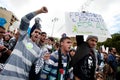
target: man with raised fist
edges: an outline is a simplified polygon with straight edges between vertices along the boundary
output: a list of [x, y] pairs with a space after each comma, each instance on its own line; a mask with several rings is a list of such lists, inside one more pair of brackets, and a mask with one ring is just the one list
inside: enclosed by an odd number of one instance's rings
[[[28, 34], [27, 36], [27, 32], [30, 22], [30, 20], [37, 15], [43, 13], [47, 13], [48, 11], [46, 7], [44, 7], [40, 8], [40, 9], [30, 13], [26, 15], [21, 19], [21, 23], [19, 28], [20, 30], [20, 35], [17, 43], [14, 49], [6, 63], [5, 67], [4, 68], [0, 73], [0, 80], [28, 80], [29, 76], [29, 72], [31, 68], [32, 64], [34, 64], [34, 62], [38, 59], [38, 55], [39, 55], [43, 56], [42, 55], [40, 51], [40, 48], [37, 46], [35, 42], [36, 42], [37, 39], [38, 41], [39, 35], [39, 34], [41, 31], [39, 27], [35, 27], [33, 31], [31, 33], [31, 37], [29, 38]], [[35, 36], [33, 35], [37, 35], [37, 37]], [[35, 37], [32, 37], [33, 36]], [[39, 57], [40, 59], [40, 56]]]

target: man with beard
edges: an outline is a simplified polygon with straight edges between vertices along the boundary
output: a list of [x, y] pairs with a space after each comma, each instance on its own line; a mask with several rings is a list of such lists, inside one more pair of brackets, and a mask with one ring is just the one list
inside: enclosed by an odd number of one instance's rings
[[50, 54], [48, 53], [48, 49], [46, 48], [44, 44], [45, 44], [45, 40], [47, 36], [47, 33], [45, 32], [41, 32], [40, 37], [40, 38], [36, 44], [37, 44], [40, 49], [42, 55], [42, 59], [40, 56], [39, 58], [35, 63], [34, 65], [33, 63], [29, 76], [29, 80], [38, 80], [40, 75], [41, 68], [43, 68], [45, 61], [49, 59]]
[[37, 10], [34, 12], [32, 12], [26, 15], [21, 19], [21, 23], [19, 28], [20, 30], [20, 35], [17, 43], [12, 53], [11, 54], [11, 55], [7, 61], [7, 62], [3, 70], [1, 71], [0, 76], [0, 80], [28, 80], [29, 76], [29, 72], [31, 68], [32, 64], [34, 64], [34, 62], [38, 59], [38, 55], [42, 56], [40, 52], [40, 50], [38, 46], [37, 46], [35, 42], [36, 42], [36, 40], [40, 37], [36, 37], [39, 36], [40, 30], [38, 27], [35, 27], [32, 32], [32, 29], [31, 32], [31, 40], [27, 34], [27, 32], [29, 25], [31, 19], [37, 15], [43, 13], [47, 13], [48, 11], [46, 7], [42, 7], [41, 9]]
[[77, 49], [75, 54], [72, 59], [72, 63], [71, 61], [73, 67], [73, 71], [75, 78], [75, 80], [95, 80], [94, 75], [95, 75], [96, 61], [95, 53], [94, 48], [96, 47], [98, 39], [97, 36], [89, 35], [86, 40], [86, 42], [78, 40], [80, 41], [80, 43], [78, 42], [76, 43], [80, 45], [77, 45]]

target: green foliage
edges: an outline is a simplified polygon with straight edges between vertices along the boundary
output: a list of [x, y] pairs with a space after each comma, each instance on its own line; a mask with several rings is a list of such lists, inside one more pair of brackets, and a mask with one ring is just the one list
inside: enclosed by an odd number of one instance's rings
[[104, 42], [99, 42], [98, 45], [99, 46], [105, 45], [103, 46], [108, 47], [115, 47], [120, 55], [120, 32], [118, 33], [116, 33], [111, 35], [112, 37], [113, 38], [109, 38]]

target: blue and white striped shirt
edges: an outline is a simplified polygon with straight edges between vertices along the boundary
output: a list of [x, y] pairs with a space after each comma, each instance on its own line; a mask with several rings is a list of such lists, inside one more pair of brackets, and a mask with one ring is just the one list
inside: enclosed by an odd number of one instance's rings
[[[58, 65], [58, 60], [59, 56], [58, 51], [55, 51], [55, 52], [51, 54], [48, 64], [45, 64], [45, 65], [42, 71], [41, 72], [40, 79], [38, 80], [56, 80], [57, 73]], [[64, 71], [63, 78], [62, 80], [65, 80], [65, 76], [67, 64], [67, 56], [66, 56], [62, 54], [62, 62]]]
[[28, 14], [24, 17], [21, 19], [20, 32], [20, 36], [16, 45], [13, 51], [7, 61], [4, 68], [0, 73], [0, 80], [28, 80], [29, 74], [29, 72], [33, 63], [38, 59], [38, 55], [42, 54], [40, 52], [40, 51], [39, 47], [33, 42], [32, 41], [28, 36], [27, 34], [27, 30], [29, 25], [30, 20], [35, 16], [36, 16], [35, 12]]

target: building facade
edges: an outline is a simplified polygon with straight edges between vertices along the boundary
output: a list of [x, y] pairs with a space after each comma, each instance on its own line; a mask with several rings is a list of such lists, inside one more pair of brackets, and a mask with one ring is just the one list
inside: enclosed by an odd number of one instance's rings
[[7, 22], [4, 27], [5, 27], [6, 30], [9, 30], [9, 27], [14, 23], [12, 22], [18, 21], [17, 17], [10, 11], [5, 8], [1, 7], [0, 8], [0, 17], [5, 18]]

